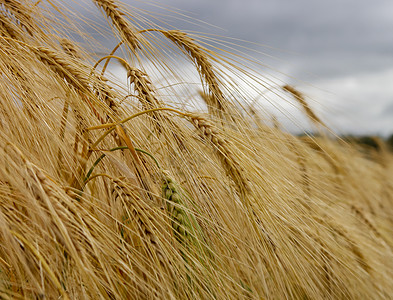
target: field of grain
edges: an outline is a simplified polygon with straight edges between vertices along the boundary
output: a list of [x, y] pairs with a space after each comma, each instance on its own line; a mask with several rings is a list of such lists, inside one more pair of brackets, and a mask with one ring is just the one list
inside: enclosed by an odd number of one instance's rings
[[[250, 107], [247, 90], [235, 78], [253, 78], [252, 89], [266, 91], [264, 78], [257, 78], [221, 52], [204, 45], [198, 38], [179, 30], [156, 27], [113, 0], [93, 0], [96, 8], [106, 19], [118, 46], [99, 57], [92, 55], [94, 40], [85, 48], [72, 39], [78, 32], [71, 25], [77, 18], [73, 11], [65, 9], [62, 1], [1, 0], [0, 15], [0, 299], [390, 299], [393, 294], [393, 156], [381, 142], [378, 149], [361, 149], [334, 136], [296, 88], [286, 85], [276, 87], [276, 92], [288, 101], [297, 101], [320, 135], [299, 137], [283, 131], [277, 123], [273, 127], [256, 107]], [[184, 84], [175, 61], [187, 60], [200, 80], [200, 87]], [[107, 67], [119, 63], [127, 74], [123, 84], [107, 73]], [[158, 74], [173, 80], [169, 86], [155, 80]], [[183, 89], [175, 89], [176, 79]]]

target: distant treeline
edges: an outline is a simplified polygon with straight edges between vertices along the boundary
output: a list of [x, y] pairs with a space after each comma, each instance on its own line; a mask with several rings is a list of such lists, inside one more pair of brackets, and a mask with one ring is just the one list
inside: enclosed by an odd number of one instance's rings
[[[366, 150], [374, 150], [379, 151], [383, 149], [383, 148], [393, 152], [393, 134], [386, 138], [385, 138], [375, 135], [365, 135], [361, 136], [349, 135], [343, 135], [339, 137], [340, 139], [349, 143], [357, 144], [358, 145]], [[304, 136], [304, 135], [317, 137], [319, 135], [312, 133], [308, 132], [305, 134], [301, 134], [298, 136]]]
[[349, 135], [340, 137], [342, 138], [342, 139], [349, 142], [358, 144], [360, 146], [367, 148], [371, 150], [372, 149], [379, 151], [386, 147], [389, 151], [393, 151], [393, 134], [388, 137], [389, 138], [385, 138], [378, 136], [367, 136], [369, 135], [361, 136], [353, 136]]

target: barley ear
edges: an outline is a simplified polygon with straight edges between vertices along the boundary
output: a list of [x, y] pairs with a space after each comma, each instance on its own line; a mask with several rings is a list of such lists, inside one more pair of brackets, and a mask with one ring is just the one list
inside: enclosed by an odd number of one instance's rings
[[133, 53], [136, 53], [136, 51], [139, 47], [139, 40], [138, 33], [134, 29], [130, 22], [126, 19], [124, 14], [119, 8], [114, 0], [92, 0], [96, 5], [104, 11], [107, 17], [112, 23], [119, 32], [122, 38], [127, 44], [130, 48]]
[[283, 88], [283, 90], [289, 92], [301, 105], [304, 110], [311, 121], [317, 125], [321, 125], [325, 127], [327, 127], [313, 111], [310, 107], [305, 99], [304, 95], [299, 91], [293, 87], [289, 85], [285, 85], [281, 88]]
[[230, 146], [228, 141], [221, 135], [217, 127], [215, 127], [212, 123], [202, 116], [198, 114], [193, 113], [188, 115], [191, 122], [200, 133], [203, 138], [208, 142], [211, 142], [215, 147], [214, 151], [220, 160], [222, 165], [226, 172], [231, 178], [235, 184], [238, 191], [243, 197], [251, 193], [251, 188], [249, 182], [247, 178], [244, 170], [235, 155]]
[[192, 230], [188, 214], [182, 207], [184, 205], [177, 187], [175, 182], [170, 176], [165, 176], [163, 181], [162, 190], [162, 194], [163, 198], [167, 201], [166, 205], [168, 213], [171, 219], [171, 225], [173, 229], [176, 238], [181, 244], [186, 244], [190, 241]]

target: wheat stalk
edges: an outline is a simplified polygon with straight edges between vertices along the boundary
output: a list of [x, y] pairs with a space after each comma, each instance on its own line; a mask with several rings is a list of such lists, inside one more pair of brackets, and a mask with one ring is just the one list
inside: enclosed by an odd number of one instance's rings
[[299, 166], [302, 178], [302, 185], [305, 193], [309, 196], [310, 194], [310, 179], [307, 170], [307, 164], [306, 158], [299, 150], [299, 145], [295, 144], [292, 140], [289, 140], [290, 149], [294, 152], [296, 156], [296, 160]]
[[[131, 83], [133, 83], [135, 91], [138, 93], [138, 98], [142, 103], [144, 109], [154, 109], [163, 107], [164, 103], [158, 99], [156, 95], [156, 91], [148, 75], [142, 71], [136, 68], [132, 67], [128, 64], [125, 65], [127, 71], [127, 75]], [[182, 140], [182, 131], [181, 127], [171, 120], [168, 115], [161, 113], [153, 112], [153, 118], [155, 121], [154, 126], [158, 133], [162, 134], [167, 127], [176, 144], [180, 149], [185, 149], [185, 145]], [[165, 126], [161, 125], [165, 124]]]
[[16, 232], [12, 231], [11, 232], [12, 236], [13, 235], [21, 241], [22, 241], [24, 245], [28, 246], [28, 247], [33, 253], [37, 258], [42, 265], [45, 270], [48, 274], [48, 275], [51, 280], [55, 285], [62, 295], [63, 299], [70, 299], [64, 290], [56, 276], [49, 266], [47, 262], [45, 260], [35, 248], [30, 244], [28, 240], [27, 240], [20, 234]]
[[299, 102], [309, 118], [312, 122], [322, 126], [327, 127], [313, 111], [310, 107], [305, 99], [304, 95], [299, 91], [293, 87], [289, 85], [285, 85], [284, 84], [283, 89], [288, 92]]
[[171, 30], [169, 31], [162, 31], [163, 34], [181, 48], [185, 50], [196, 64], [198, 71], [203, 79], [206, 80], [209, 87], [210, 94], [209, 100], [210, 104], [209, 106], [211, 111], [215, 116], [216, 112], [213, 110], [217, 110], [220, 112], [226, 112], [227, 108], [227, 102], [222, 91], [221, 90], [219, 81], [215, 73], [215, 69], [211, 63], [209, 59], [207, 54], [208, 50], [205, 48], [199, 45], [190, 37], [184, 32], [177, 30]]
[[152, 203], [146, 203], [137, 196], [136, 192], [131, 189], [122, 179], [113, 179], [111, 193], [114, 202], [112, 205], [116, 204], [121, 206], [120, 213], [123, 214], [120, 220], [117, 221], [124, 240], [138, 248], [149, 257], [149, 265], [155, 266], [158, 264], [163, 271], [157, 273], [157, 270], [151, 269], [150, 272], [154, 272], [160, 283], [155, 288], [160, 291], [162, 295], [167, 287], [163, 285], [165, 274], [171, 274], [171, 263], [166, 255], [167, 251], [163, 247], [162, 240], [168, 241], [170, 237], [166, 233], [166, 226], [164, 221], [161, 216], [163, 211]]
[[127, 77], [129, 78], [131, 85], [133, 82], [134, 87], [138, 94], [138, 97], [142, 103], [145, 109], [149, 109], [153, 108], [162, 107], [163, 103], [157, 98], [155, 94], [155, 90], [152, 85], [152, 83], [147, 74], [140, 70], [134, 67], [132, 67], [127, 64], [125, 66], [127, 70]]
[[355, 205], [350, 205], [351, 208], [356, 215], [370, 230], [372, 232], [376, 235], [375, 236], [382, 240], [385, 245], [392, 249], [392, 247], [381, 234], [374, 224], [373, 225], [369, 218], [368, 218], [362, 210], [362, 209], [358, 207]]
[[89, 87], [90, 83], [86, 75], [69, 57], [65, 56], [58, 52], [47, 47], [40, 46], [36, 47], [31, 48], [43, 62], [47, 64], [57, 73], [69, 81], [69, 83], [78, 89], [85, 91], [89, 91]]
[[125, 40], [132, 51], [136, 54], [136, 52], [139, 47], [139, 38], [138, 34], [130, 23], [125, 17], [123, 12], [119, 10], [119, 7], [117, 6], [115, 1], [111, 0], [91, 0], [105, 12], [107, 16], [112, 22], [112, 23], [119, 32], [123, 40]]
[[[89, 106], [92, 112], [101, 123], [105, 123], [105, 121], [96, 109], [95, 105], [105, 109], [104, 105], [94, 97], [90, 87], [92, 83], [99, 83], [100, 89], [108, 92], [112, 89], [106, 85], [104, 81], [100, 81], [98, 76], [92, 77], [87, 75], [87, 69], [77, 58], [73, 59], [69, 57], [70, 55], [65, 56], [61, 53], [47, 47], [39, 46], [37, 47], [30, 47], [38, 56], [41, 60], [62, 77], [64, 77], [81, 95], [82, 99], [84, 99]], [[72, 57], [75, 53], [69, 53]], [[93, 103], [90, 101], [93, 100]]]
[[100, 125], [87, 128], [87, 130], [94, 130], [106, 128], [113, 128], [118, 125], [126, 122], [136, 117], [146, 113], [163, 110], [172, 111], [188, 119], [201, 134], [205, 140], [212, 143], [216, 148], [216, 152], [221, 161], [223, 166], [227, 173], [232, 179], [236, 185], [239, 192], [243, 195], [249, 194], [251, 190], [249, 184], [248, 180], [244, 174], [245, 173], [232, 150], [231, 149], [228, 141], [220, 135], [217, 127], [216, 127], [204, 117], [195, 113], [184, 113], [174, 109], [162, 107], [163, 108], [155, 108], [137, 113], [119, 122], [115, 123]]
[[[27, 226], [32, 226], [26, 232], [30, 234], [31, 229], [39, 229], [36, 227], [40, 224], [39, 235], [41, 235], [40, 231], [45, 232], [44, 237], [48, 243], [52, 238], [57, 245], [58, 250], [64, 249], [67, 253], [75, 259], [74, 261], [78, 267], [88, 268], [80, 258], [80, 249], [78, 245], [78, 239], [74, 235], [76, 227], [72, 220], [72, 216], [76, 214], [75, 210], [71, 208], [69, 199], [63, 191], [39, 168], [28, 160], [17, 147], [11, 144], [13, 150], [13, 154], [8, 154], [9, 160], [13, 162], [13, 168], [18, 168], [16, 173], [20, 172], [20, 174], [13, 174], [23, 176], [23, 184], [28, 192], [25, 199], [21, 203], [30, 209], [24, 212], [26, 217], [25, 221], [27, 224], [20, 227], [14, 235], [22, 235], [21, 230]], [[52, 282], [55, 282], [59, 279], [52, 271], [58, 274], [59, 270], [45, 268]], [[92, 278], [86, 278], [86, 282], [92, 283]], [[45, 262], [41, 258], [37, 257], [43, 265]], [[26, 268], [25, 272], [30, 272]], [[46, 236], [50, 237], [49, 241]]]
[[195, 64], [202, 80], [206, 81], [209, 88], [209, 94], [204, 99], [207, 103], [210, 114], [223, 118], [223, 114], [228, 113], [228, 102], [225, 98], [220, 86], [220, 82], [215, 73], [215, 69], [209, 59], [209, 55], [207, 54], [209, 50], [202, 46], [196, 43], [194, 39], [193, 39], [184, 32], [177, 30], [170, 30], [168, 31], [156, 29], [148, 29], [140, 31], [141, 32], [156, 31], [161, 33], [189, 55], [191, 59]]
[[182, 246], [180, 252], [184, 260], [187, 272], [187, 277], [189, 281], [190, 287], [201, 295], [202, 290], [207, 290], [210, 297], [215, 297], [212, 291], [211, 282], [202, 277], [196, 275], [199, 271], [210, 279], [211, 275], [212, 267], [214, 260], [214, 255], [211, 250], [207, 247], [205, 235], [201, 227], [198, 223], [193, 212], [188, 208], [190, 200], [177, 182], [170, 176], [168, 171], [162, 170], [162, 196], [166, 203], [167, 212], [171, 220], [171, 225], [176, 239]]
[[[370, 272], [371, 268], [367, 262], [362, 252], [354, 241], [349, 236], [349, 234], [346, 229], [339, 225], [340, 224], [333, 223], [330, 221], [319, 217], [315, 217], [315, 220], [324, 226], [326, 226], [339, 236], [343, 238], [349, 246], [350, 249], [354, 255], [356, 260], [359, 264], [366, 272]], [[334, 234], [334, 238], [337, 240], [336, 236]]]
[[241, 195], [245, 195], [250, 194], [251, 190], [249, 182], [241, 165], [232, 150], [227, 140], [220, 135], [217, 127], [216, 127], [204, 117], [198, 114], [192, 113], [194, 114], [188, 114], [188, 116], [195, 128], [198, 129], [202, 136], [205, 140], [212, 143], [215, 147], [217, 156], [219, 157], [223, 166], [227, 173], [232, 179]]
[[335, 154], [328, 152], [328, 150], [324, 148], [319, 144], [315, 138], [311, 137], [303, 137], [302, 136], [301, 141], [308, 145], [308, 146], [314, 150], [324, 158], [332, 168], [334, 170], [335, 174], [345, 174], [346, 172], [345, 168], [340, 165]]
[[13, 39], [21, 39], [23, 36], [23, 34], [19, 32], [19, 29], [11, 22], [10, 21], [4, 14], [0, 12], [0, 29], [2, 33], [3, 36], [7, 36]]
[[[387, 150], [379, 164], [339, 141], [316, 138], [310, 141], [299, 140], [279, 128], [257, 127], [258, 118], [234, 118], [244, 113], [246, 105], [232, 106], [227, 94], [233, 88], [235, 96], [246, 100], [254, 91], [263, 89], [264, 78], [250, 69], [241, 71], [240, 60], [230, 62], [231, 53], [219, 54], [180, 30], [142, 29], [143, 24], [162, 29], [148, 20], [146, 11], [126, 11], [114, 0], [93, 0], [121, 40], [111, 53], [90, 66], [91, 55], [65, 36], [79, 35], [94, 48], [94, 55], [102, 51], [86, 33], [78, 30], [76, 15], [65, 0], [0, 0], [0, 85], [0, 298], [11, 299], [33, 298], [142, 299], [389, 299], [393, 291], [391, 217], [393, 187], [390, 183], [392, 156]], [[182, 82], [186, 71], [173, 64], [172, 50], [192, 61], [198, 71], [210, 117], [179, 111], [183, 94], [194, 94], [192, 86]], [[109, 61], [122, 43], [131, 60], [119, 59], [126, 69], [128, 84], [103, 77]], [[282, 92], [295, 97], [300, 107], [316, 125], [323, 126], [301, 93], [291, 87]], [[58, 149], [74, 178], [64, 178], [60, 171], [62, 163], [57, 160]], [[169, 83], [157, 88], [147, 66]], [[146, 160], [136, 146], [146, 149], [159, 165]], [[205, 38], [224, 48], [230, 44], [211, 36]], [[165, 107], [165, 94], [173, 97], [172, 108]], [[177, 171], [172, 175], [162, 170], [161, 165]], [[106, 58], [106, 63], [100, 73], [94, 70]], [[106, 158], [96, 173], [92, 174], [104, 154]], [[361, 208], [373, 201], [370, 214]], [[19, 155], [11, 155], [12, 148], [23, 149]], [[159, 31], [145, 38], [141, 32]], [[236, 78], [242, 78], [243, 83], [235, 87]], [[383, 155], [375, 150], [370, 158]], [[110, 132], [116, 141], [105, 138]], [[140, 102], [121, 100], [130, 97]], [[63, 20], [76, 23], [66, 25]]]
[[162, 213], [161, 209], [152, 203], [147, 203], [138, 197], [136, 191], [133, 191], [127, 183], [122, 178], [112, 180], [112, 188], [111, 193], [114, 202], [120, 202], [124, 208], [123, 211], [125, 212], [124, 219], [135, 222], [138, 234], [141, 238], [140, 242], [145, 243], [145, 247], [152, 259], [159, 261], [161, 265], [167, 267], [168, 261], [163, 250], [158, 242], [158, 237], [162, 238], [160, 231], [164, 229], [165, 225], [159, 223], [160, 218], [158, 218]]
[[76, 59], [82, 59], [82, 55], [73, 42], [65, 38], [64, 38], [60, 40], [60, 44], [65, 53], [72, 57]]
[[30, 36], [34, 36], [34, 31], [41, 33], [42, 32], [38, 26], [36, 26], [36, 22], [34, 20], [30, 15], [30, 13], [29, 8], [25, 6], [27, 5], [22, 5], [19, 1], [15, 0], [3, 0], [2, 3], [6, 11], [11, 17], [15, 19], [15, 23], [25, 29]]

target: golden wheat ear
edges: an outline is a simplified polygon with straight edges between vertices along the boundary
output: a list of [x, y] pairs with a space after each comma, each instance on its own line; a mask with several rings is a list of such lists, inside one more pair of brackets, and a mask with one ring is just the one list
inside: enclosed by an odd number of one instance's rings
[[250, 193], [251, 189], [247, 178], [244, 171], [238, 161], [228, 142], [224, 138], [220, 136], [218, 129], [210, 122], [205, 118], [202, 115], [193, 113], [189, 115], [189, 118], [195, 127], [197, 129], [198, 129], [202, 136], [206, 141], [211, 142], [216, 149], [215, 151], [228, 175], [230, 176], [236, 185], [239, 192], [243, 195]]
[[123, 12], [119, 8], [116, 4], [116, 1], [112, 0], [92, 0], [96, 5], [104, 11], [107, 17], [118, 31], [123, 39], [127, 44], [130, 48], [132, 52], [136, 53], [136, 52], [139, 47], [139, 39], [137, 31], [133, 27], [130, 22], [126, 19]]
[[299, 102], [302, 107], [311, 121], [316, 124], [318, 125], [322, 125], [323, 127], [327, 127], [326, 126], [310, 107], [305, 99], [304, 95], [299, 91], [293, 87], [289, 85], [285, 85], [281, 88], [283, 88], [283, 90], [288, 92], [293, 96], [295, 100]]
[[186, 53], [194, 64], [202, 80], [207, 84], [208, 92], [203, 98], [206, 102], [210, 115], [221, 118], [221, 119], [229, 115], [230, 102], [226, 99], [222, 90], [222, 84], [216, 74], [215, 68], [211, 62], [209, 52], [211, 51], [200, 45], [192, 38], [184, 32], [177, 30], [168, 30], [168, 31], [157, 29], [146, 29], [139, 32], [160, 32], [171, 41]]

